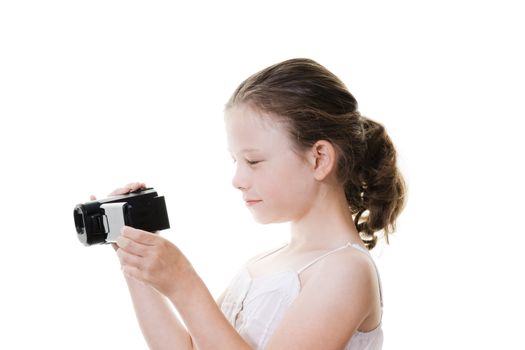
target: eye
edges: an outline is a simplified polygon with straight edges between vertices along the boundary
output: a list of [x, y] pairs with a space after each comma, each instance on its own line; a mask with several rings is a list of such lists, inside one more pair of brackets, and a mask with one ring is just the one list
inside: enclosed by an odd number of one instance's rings
[[261, 161], [252, 161], [246, 160], [248, 164], [253, 165], [254, 165], [260, 162]]

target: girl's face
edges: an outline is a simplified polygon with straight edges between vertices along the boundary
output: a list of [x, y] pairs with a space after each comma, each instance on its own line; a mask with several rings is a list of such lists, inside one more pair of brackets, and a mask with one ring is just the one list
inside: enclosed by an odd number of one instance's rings
[[262, 114], [244, 103], [233, 107], [226, 111], [225, 120], [228, 145], [229, 150], [236, 164], [236, 169], [232, 182], [233, 187], [241, 190], [244, 200], [259, 200], [254, 203], [246, 203], [256, 221], [262, 224], [295, 221], [305, 215], [313, 204], [311, 199], [315, 197], [316, 184], [312, 169], [308, 163], [293, 152], [289, 135], [282, 125], [275, 122], [275, 117]]

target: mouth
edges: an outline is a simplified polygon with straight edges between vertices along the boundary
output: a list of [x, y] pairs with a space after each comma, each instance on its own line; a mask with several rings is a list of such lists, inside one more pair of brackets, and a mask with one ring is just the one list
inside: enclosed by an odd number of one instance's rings
[[245, 201], [247, 206], [251, 206], [256, 204], [262, 201], [260, 200], [247, 200]]

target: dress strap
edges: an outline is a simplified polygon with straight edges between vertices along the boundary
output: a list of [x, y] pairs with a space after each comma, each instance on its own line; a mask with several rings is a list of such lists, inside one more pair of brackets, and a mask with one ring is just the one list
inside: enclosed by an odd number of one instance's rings
[[258, 257], [254, 260], [250, 262], [253, 263], [266, 257], [282, 249], [288, 245], [288, 243], [287, 243], [282, 246], [278, 248], [272, 250], [266, 253], [261, 256]]
[[372, 262], [376, 271], [376, 273], [378, 281], [380, 297], [380, 303], [382, 308], [383, 306], [383, 299], [381, 281], [377, 267], [369, 251], [368, 251], [357, 244], [353, 244], [349, 242], [345, 245], [340, 247], [326, 253], [316, 258], [312, 261], [297, 271], [298, 275], [306, 269], [312, 265], [326, 256], [348, 247], [352, 247], [357, 249], [368, 255]]
[[315, 263], [328, 255], [329, 255], [347, 247], [351, 245], [351, 243], [349, 242], [345, 245], [340, 247], [326, 253], [316, 258], [312, 261], [297, 271], [297, 274], [301, 274], [302, 270], [303, 271]]

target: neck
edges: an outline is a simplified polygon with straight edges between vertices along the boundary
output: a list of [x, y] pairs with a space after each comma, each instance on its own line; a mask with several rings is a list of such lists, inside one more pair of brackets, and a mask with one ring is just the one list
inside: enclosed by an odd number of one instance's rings
[[296, 253], [315, 250], [324, 250], [336, 248], [349, 242], [358, 244], [364, 247], [356, 228], [342, 188], [338, 188], [327, 186], [320, 189], [317, 199], [304, 215], [296, 219], [291, 221], [290, 228], [291, 236], [287, 251]]

